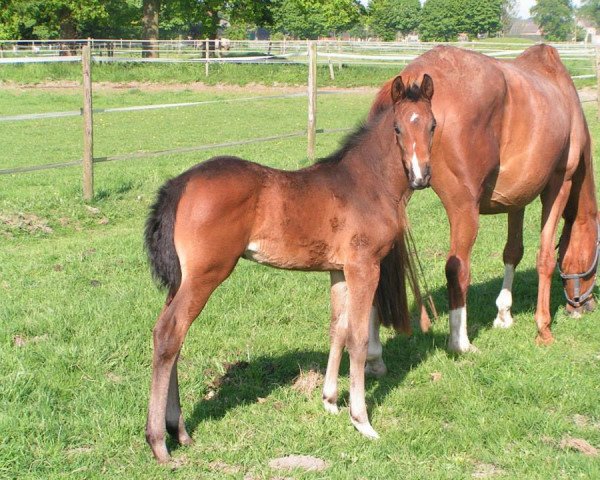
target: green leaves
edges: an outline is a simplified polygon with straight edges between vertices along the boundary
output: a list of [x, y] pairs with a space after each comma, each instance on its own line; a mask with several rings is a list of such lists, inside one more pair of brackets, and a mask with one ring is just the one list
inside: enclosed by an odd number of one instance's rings
[[572, 36], [574, 31], [573, 6], [570, 0], [538, 0], [537, 3], [531, 10], [532, 17], [539, 26], [546, 39], [552, 41], [566, 41]]
[[369, 6], [370, 24], [375, 34], [386, 41], [394, 41], [398, 32], [405, 35], [415, 31], [419, 24], [420, 18], [421, 6], [419, 0], [372, 0]]

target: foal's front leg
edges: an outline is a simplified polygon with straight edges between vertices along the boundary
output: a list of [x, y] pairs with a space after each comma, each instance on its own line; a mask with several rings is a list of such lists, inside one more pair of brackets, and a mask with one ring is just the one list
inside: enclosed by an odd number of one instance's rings
[[344, 269], [348, 292], [348, 328], [346, 344], [350, 359], [350, 412], [351, 420], [360, 433], [371, 438], [378, 438], [378, 434], [371, 426], [368, 418], [365, 399], [365, 362], [367, 358], [367, 353], [369, 337], [369, 316], [379, 277], [379, 264], [375, 262], [371, 263], [364, 262], [359, 264], [347, 264]]

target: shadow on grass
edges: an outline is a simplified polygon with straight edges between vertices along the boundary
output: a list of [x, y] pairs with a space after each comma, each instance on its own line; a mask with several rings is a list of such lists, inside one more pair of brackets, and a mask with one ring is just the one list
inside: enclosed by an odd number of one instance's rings
[[[191, 435], [200, 423], [208, 419], [222, 418], [230, 409], [253, 403], [270, 395], [272, 391], [282, 386], [291, 385], [301, 372], [316, 368], [325, 368], [327, 361], [328, 351], [291, 351], [282, 355], [258, 357], [250, 362], [242, 361], [226, 365], [226, 373], [213, 382], [211, 386], [216, 394], [210, 398], [204, 398], [197, 403], [187, 423]], [[389, 373], [381, 379], [368, 379], [367, 388], [376, 383], [377, 387], [368, 397], [368, 401], [382, 402], [390, 391], [401, 386], [407, 373], [424, 361], [435, 351], [446, 348], [447, 335], [439, 333], [421, 333], [416, 330], [412, 338], [397, 335], [385, 341], [383, 357]], [[481, 330], [491, 328], [497, 311], [495, 301], [503, 283], [501, 277], [481, 283], [472, 285], [469, 292], [469, 335], [471, 340], [475, 340]], [[534, 268], [516, 273], [513, 294], [513, 315], [531, 311], [532, 322], [537, 299], [537, 273]], [[440, 321], [446, 321], [448, 311], [445, 287], [431, 291], [440, 315]], [[553, 279], [551, 294], [551, 311], [552, 317], [564, 302], [560, 280]], [[349, 371], [347, 354], [345, 355], [340, 370], [340, 376], [347, 376]], [[177, 445], [171, 441], [168, 447], [176, 449]], [[316, 390], [314, 395], [321, 395]]]

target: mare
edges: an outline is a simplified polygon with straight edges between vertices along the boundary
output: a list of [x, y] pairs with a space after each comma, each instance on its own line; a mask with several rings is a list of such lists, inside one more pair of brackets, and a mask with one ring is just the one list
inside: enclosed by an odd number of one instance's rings
[[[523, 221], [525, 207], [539, 196], [542, 202], [541, 235], [537, 264], [539, 280], [536, 312], [537, 342], [544, 344], [552, 342], [550, 307], [551, 278], [556, 265], [554, 246], [559, 220], [564, 217], [564, 225], [559, 244], [559, 264], [569, 311], [576, 313], [594, 308], [592, 294], [598, 258], [598, 221], [591, 153], [590, 135], [575, 87], [556, 50], [548, 45], [535, 45], [513, 60], [500, 61], [475, 52], [447, 46], [435, 47], [406, 66], [401, 75], [406, 82], [416, 82], [427, 72], [436, 84], [436, 93], [431, 105], [438, 127], [434, 135], [430, 157], [404, 157], [403, 161], [412, 189], [419, 189], [430, 185], [442, 201], [450, 223], [450, 246], [446, 266], [449, 306], [450, 335], [448, 349], [457, 352], [476, 350], [468, 339], [466, 301], [470, 278], [470, 256], [478, 231], [479, 214], [508, 213], [508, 235], [503, 254], [504, 274], [502, 289], [496, 301], [498, 313], [493, 326], [504, 328], [511, 326], [512, 286], [515, 269], [523, 255]], [[393, 81], [388, 81], [380, 90], [371, 108], [372, 118], [389, 106]], [[415, 112], [414, 122], [421, 121]]]
[[[168, 462], [169, 455], [165, 442], [165, 429], [179, 442], [186, 445], [192, 441], [186, 430], [180, 404], [177, 375], [177, 360], [186, 333], [214, 290], [229, 276], [241, 257], [278, 268], [330, 272], [332, 314], [330, 332], [331, 347], [323, 391], [324, 407], [331, 413], [337, 412], [337, 380], [343, 347], [347, 348], [350, 358], [350, 419], [361, 433], [369, 437], [378, 437], [368, 420], [364, 389], [365, 362], [370, 358], [381, 364], [381, 345], [369, 345], [369, 329], [373, 322], [374, 301], [382, 313], [383, 324], [387, 319], [400, 331], [410, 329], [403, 277], [394, 269], [380, 271], [380, 263], [387, 254], [404, 264], [407, 255], [403, 239], [405, 223], [403, 199], [409, 188], [402, 164], [402, 156], [428, 157], [434, 119], [431, 112], [432, 80], [426, 75], [419, 85], [404, 85], [398, 77], [390, 94], [390, 105], [350, 137], [339, 151], [311, 166], [297, 171], [282, 171], [233, 157], [216, 157], [199, 164], [163, 185], [146, 223], [145, 242], [155, 278], [168, 289], [166, 302], [153, 330], [154, 345], [151, 390], [145, 436], [158, 462]], [[421, 122], [410, 120], [417, 113]]]

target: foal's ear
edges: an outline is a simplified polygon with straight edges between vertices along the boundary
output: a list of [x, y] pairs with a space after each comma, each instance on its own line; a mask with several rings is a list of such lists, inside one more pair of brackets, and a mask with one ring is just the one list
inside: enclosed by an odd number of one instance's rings
[[434, 92], [433, 81], [431, 77], [427, 74], [424, 74], [420, 89], [421, 91], [421, 95], [428, 100], [431, 100], [432, 97]]
[[399, 75], [395, 77], [392, 83], [391, 93], [392, 101], [394, 104], [401, 100], [405, 98], [406, 94], [405, 87], [402, 80], [402, 77]]

